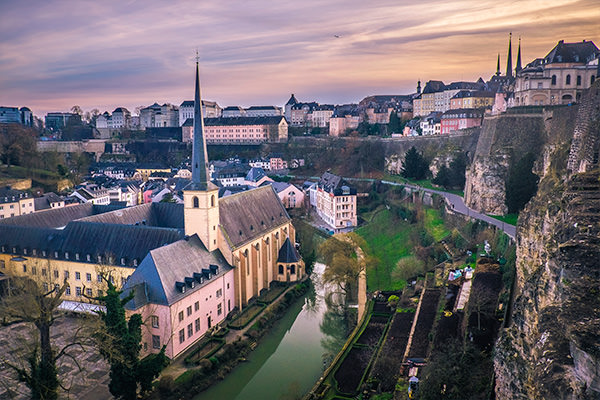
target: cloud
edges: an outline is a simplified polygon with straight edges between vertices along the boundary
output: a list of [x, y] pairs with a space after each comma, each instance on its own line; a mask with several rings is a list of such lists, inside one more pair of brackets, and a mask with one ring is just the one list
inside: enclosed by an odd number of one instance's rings
[[0, 104], [31, 107], [38, 116], [48, 111], [65, 110], [77, 103], [85, 109], [124, 106], [132, 109], [139, 105], [169, 101], [177, 104], [192, 96], [194, 50], [200, 51], [203, 95], [224, 105], [283, 104], [293, 91], [302, 101], [351, 102], [373, 93], [407, 93], [414, 90], [416, 80], [442, 79], [448, 81], [488, 77], [494, 72], [497, 52], [505, 60], [508, 31], [521, 36], [525, 61], [545, 55], [557, 41], [599, 40], [597, 26], [600, 10], [594, 0], [557, 0], [543, 9], [537, 0], [504, 1], [430, 0], [422, 2], [390, 0], [366, 2], [356, 0], [304, 1], [201, 2], [125, 1], [38, 1], [0, 2]]

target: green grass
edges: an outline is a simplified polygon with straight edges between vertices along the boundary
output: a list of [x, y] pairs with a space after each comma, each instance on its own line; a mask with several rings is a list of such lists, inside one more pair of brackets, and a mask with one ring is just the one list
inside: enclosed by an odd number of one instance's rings
[[427, 208], [425, 211], [425, 228], [432, 236], [436, 242], [441, 240], [450, 234], [450, 231], [445, 227], [443, 218], [441, 216], [439, 210]]
[[518, 213], [513, 213], [515, 214], [508, 214], [503, 216], [497, 215], [488, 215], [491, 217], [498, 220], [506, 223], [512, 225], [516, 226], [518, 218]]
[[367, 267], [367, 285], [369, 291], [376, 290], [398, 290], [404, 288], [406, 281], [392, 281], [391, 274], [397, 263], [400, 258], [409, 255], [411, 250], [410, 237], [411, 226], [405, 222], [396, 220], [388, 210], [383, 210], [375, 215], [370, 223], [356, 230], [356, 233], [362, 237], [366, 241], [369, 248], [368, 252], [379, 259], [379, 263]]

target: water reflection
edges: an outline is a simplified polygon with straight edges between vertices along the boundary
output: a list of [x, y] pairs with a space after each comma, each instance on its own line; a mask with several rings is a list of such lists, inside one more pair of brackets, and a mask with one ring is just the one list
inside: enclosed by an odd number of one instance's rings
[[342, 310], [340, 296], [329, 296], [335, 289], [322, 283], [321, 276], [325, 268], [324, 264], [316, 264], [312, 275], [313, 289], [301, 300], [292, 305], [288, 313], [278, 323], [275, 328], [264, 337], [255, 351], [250, 354], [247, 362], [240, 365], [223, 380], [197, 396], [195, 400], [212, 399], [242, 399], [246, 400], [281, 399], [285, 400], [300, 398], [312, 388], [324, 370], [339, 351], [346, 339], [346, 319]]

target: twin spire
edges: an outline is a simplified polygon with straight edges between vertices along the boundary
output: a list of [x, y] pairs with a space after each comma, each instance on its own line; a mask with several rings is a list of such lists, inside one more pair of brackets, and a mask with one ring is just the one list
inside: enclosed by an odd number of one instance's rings
[[[506, 77], [513, 77], [512, 60], [512, 31], [509, 35], [509, 43], [507, 60], [506, 73]], [[515, 75], [522, 69], [521, 54], [521, 38], [519, 37], [518, 51], [516, 64], [515, 71]], [[501, 75], [500, 68], [500, 56], [498, 53], [496, 73], [496, 77]]]

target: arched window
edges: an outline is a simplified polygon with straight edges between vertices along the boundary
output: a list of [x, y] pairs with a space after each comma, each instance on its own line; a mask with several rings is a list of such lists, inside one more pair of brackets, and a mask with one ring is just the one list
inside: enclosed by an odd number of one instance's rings
[[580, 75], [578, 75], [577, 78], [576, 85], [579, 86], [581, 85], [582, 81], [582, 79]]
[[215, 196], [213, 195], [211, 195], [211, 207], [214, 207], [215, 205]]
[[571, 76], [569, 75], [566, 76], [566, 82], [565, 80], [566, 85], [570, 85], [571, 83]]
[[292, 264], [290, 267], [290, 272], [291, 274], [295, 274], [295, 265]]
[[193, 208], [199, 208], [199, 200], [195, 195], [193, 198]]
[[284, 272], [284, 267], [283, 265], [279, 265], [279, 274], [283, 274]]
[[552, 85], [556, 85], [556, 75], [552, 75], [551, 82]]

